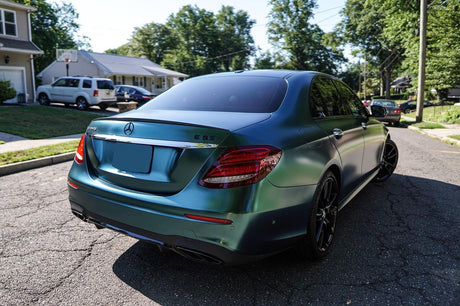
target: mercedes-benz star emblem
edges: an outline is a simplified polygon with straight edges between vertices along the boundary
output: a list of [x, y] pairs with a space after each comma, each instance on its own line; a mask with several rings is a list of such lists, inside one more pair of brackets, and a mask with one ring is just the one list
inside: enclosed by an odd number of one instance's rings
[[124, 128], [124, 134], [128, 136], [129, 136], [133, 133], [134, 129], [134, 124], [131, 122], [130, 122], [126, 124]]

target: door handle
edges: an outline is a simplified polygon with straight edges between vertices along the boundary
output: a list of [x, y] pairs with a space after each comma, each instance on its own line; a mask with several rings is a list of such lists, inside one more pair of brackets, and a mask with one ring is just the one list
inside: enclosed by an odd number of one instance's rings
[[339, 138], [341, 138], [343, 135], [343, 131], [341, 129], [335, 128], [332, 131], [332, 132], [334, 136], [334, 137]]

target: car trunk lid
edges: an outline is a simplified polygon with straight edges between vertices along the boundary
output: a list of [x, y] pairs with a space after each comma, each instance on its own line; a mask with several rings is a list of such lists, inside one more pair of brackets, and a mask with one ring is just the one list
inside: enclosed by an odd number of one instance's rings
[[137, 111], [93, 121], [88, 128], [86, 146], [89, 166], [94, 176], [107, 182], [124, 188], [146, 192], [161, 194], [171, 194], [179, 192], [198, 174], [212, 154], [232, 131], [267, 119], [271, 114], [242, 114], [166, 111], [148, 115], [142, 112]]

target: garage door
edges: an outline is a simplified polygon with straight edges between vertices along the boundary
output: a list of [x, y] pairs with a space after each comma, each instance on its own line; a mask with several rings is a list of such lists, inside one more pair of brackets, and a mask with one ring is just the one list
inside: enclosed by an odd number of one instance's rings
[[[0, 68], [0, 80], [9, 80], [10, 82], [11, 87], [15, 89], [17, 94], [24, 93], [25, 93], [24, 75], [24, 71], [22, 70], [10, 69], [4, 69]], [[17, 97], [14, 98], [6, 101], [4, 102], [17, 102]]]

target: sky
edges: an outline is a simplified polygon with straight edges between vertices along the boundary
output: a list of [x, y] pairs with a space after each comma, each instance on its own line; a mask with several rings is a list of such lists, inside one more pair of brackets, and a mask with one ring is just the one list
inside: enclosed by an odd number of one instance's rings
[[[182, 6], [189, 4], [196, 5], [200, 8], [217, 13], [223, 4], [232, 6], [237, 10], [247, 11], [251, 19], [257, 20], [251, 32], [256, 44], [264, 51], [270, 49], [270, 45], [267, 39], [266, 26], [270, 9], [267, 0], [140, 0], [65, 0], [71, 3], [79, 14], [78, 22], [80, 26], [79, 35], [88, 36], [93, 52], [103, 52], [108, 49], [115, 48], [127, 43], [133, 32], [135, 27], [141, 27], [150, 22], [165, 23], [170, 14], [176, 14]], [[316, 23], [326, 32], [330, 32], [341, 19], [339, 12], [344, 6], [346, 0], [317, 0], [318, 8], [314, 10], [315, 16], [311, 22]], [[51, 3], [56, 0], [46, 0]]]

